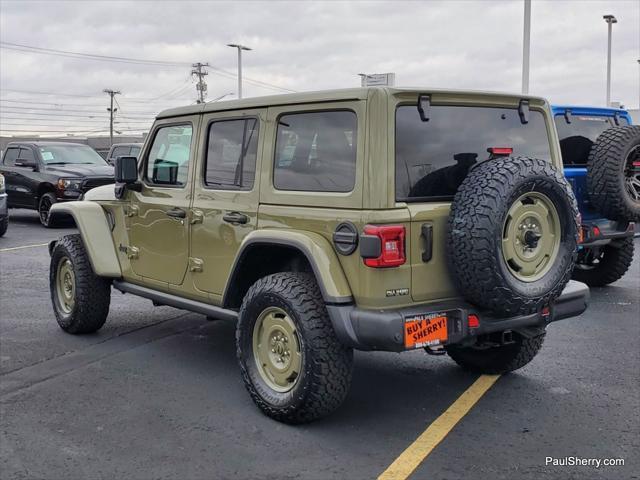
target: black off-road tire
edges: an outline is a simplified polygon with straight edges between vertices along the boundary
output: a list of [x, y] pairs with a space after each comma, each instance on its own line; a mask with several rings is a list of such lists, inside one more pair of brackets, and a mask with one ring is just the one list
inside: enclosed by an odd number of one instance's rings
[[42, 194], [38, 201], [38, 212], [41, 224], [47, 228], [54, 228], [58, 226], [59, 222], [49, 214], [49, 210], [51, 206], [57, 203], [57, 199], [54, 193], [50, 192]]
[[585, 263], [581, 263], [580, 256], [573, 272], [573, 278], [590, 286], [595, 287], [599, 287], [608, 285], [622, 278], [628, 270], [632, 263], [634, 252], [634, 241], [633, 237], [628, 237], [603, 247], [595, 263], [589, 256], [585, 256]]
[[0, 237], [4, 236], [8, 228], [9, 224], [9, 219], [7, 215], [6, 217], [0, 220]]
[[529, 338], [513, 332], [513, 343], [488, 348], [450, 346], [446, 348], [448, 354], [457, 364], [466, 370], [483, 374], [504, 374], [518, 369], [529, 363], [536, 355], [542, 347], [546, 332], [536, 336]]
[[[570, 279], [575, 259], [578, 234], [578, 210], [576, 200], [564, 176], [548, 161], [524, 157], [510, 157], [485, 161], [471, 170], [456, 193], [449, 216], [447, 240], [448, 260], [454, 283], [458, 289], [470, 302], [504, 316], [535, 313], [559, 296]], [[512, 273], [502, 253], [502, 241], [506, 219], [510, 208], [520, 197], [533, 192], [541, 193], [553, 203], [559, 217], [560, 233], [559, 247], [553, 262], [549, 262], [549, 270], [540, 278], [534, 281], [523, 281]]]
[[[610, 128], [599, 135], [590, 152], [587, 167], [587, 183], [589, 199], [598, 212], [607, 218], [623, 221], [640, 221], [640, 200], [634, 200], [626, 188], [627, 162], [631, 151], [640, 152], [640, 126], [635, 125]], [[640, 157], [636, 152], [636, 161], [640, 161]]]
[[[338, 408], [347, 396], [351, 382], [354, 350], [341, 344], [334, 331], [316, 281], [312, 275], [304, 273], [283, 272], [270, 275], [259, 280], [248, 290], [241, 307], [236, 333], [237, 355], [244, 383], [254, 402], [268, 416], [283, 423], [298, 424], [310, 422], [326, 416]], [[281, 393], [269, 387], [259, 374], [252, 346], [253, 330], [258, 317], [264, 308], [276, 307], [285, 311], [293, 321], [297, 329], [302, 355], [302, 369], [291, 391]]]
[[[73, 334], [82, 334], [95, 332], [103, 326], [108, 316], [111, 295], [111, 282], [96, 275], [93, 270], [80, 235], [75, 234], [61, 237], [51, 252], [50, 275], [50, 291], [53, 308], [58, 324], [65, 332]], [[62, 306], [56, 288], [58, 265], [67, 258], [71, 263], [75, 280], [74, 306], [70, 312], [66, 312]]]

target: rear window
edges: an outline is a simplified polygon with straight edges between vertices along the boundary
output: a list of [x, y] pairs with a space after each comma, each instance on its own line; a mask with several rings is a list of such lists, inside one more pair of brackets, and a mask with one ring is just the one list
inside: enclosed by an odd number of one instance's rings
[[521, 123], [517, 109], [455, 106], [430, 106], [428, 123], [421, 121], [417, 107], [412, 105], [398, 107], [396, 113], [396, 200], [401, 201], [443, 200], [452, 198], [470, 169], [476, 164], [490, 158], [489, 147], [508, 147], [513, 149], [513, 156], [527, 156], [551, 160], [550, 148], [544, 116], [541, 112], [531, 110], [528, 124]]
[[287, 114], [280, 117], [277, 129], [276, 152], [274, 164], [274, 187], [280, 190], [339, 192], [349, 192], [354, 188], [356, 164], [357, 118], [353, 111], [323, 111], [318, 112]]
[[[616, 126], [614, 118], [606, 116], [576, 115], [571, 115], [569, 124], [564, 115], [555, 115], [555, 121], [560, 143], [562, 157], [564, 165], [571, 166], [583, 166], [587, 164], [588, 156], [594, 142], [601, 133], [608, 129]], [[619, 117], [620, 125], [628, 125], [627, 119], [623, 117]]]

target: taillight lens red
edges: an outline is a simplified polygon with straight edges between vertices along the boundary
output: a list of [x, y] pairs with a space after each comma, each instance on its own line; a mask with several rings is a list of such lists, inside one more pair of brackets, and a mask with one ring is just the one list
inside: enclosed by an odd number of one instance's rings
[[478, 328], [480, 325], [479, 318], [477, 315], [473, 314], [469, 314], [468, 317], [468, 326], [471, 328]]
[[375, 258], [365, 258], [364, 262], [366, 266], [377, 268], [395, 267], [404, 264], [406, 260], [405, 251], [405, 238], [406, 234], [405, 227], [395, 225], [391, 226], [385, 225], [381, 226], [367, 225], [364, 229], [365, 235], [374, 235], [380, 238], [381, 244], [381, 252], [379, 257]]
[[512, 154], [513, 152], [513, 148], [509, 147], [491, 147], [487, 149], [489, 153], [490, 153], [495, 156], [508, 156]]

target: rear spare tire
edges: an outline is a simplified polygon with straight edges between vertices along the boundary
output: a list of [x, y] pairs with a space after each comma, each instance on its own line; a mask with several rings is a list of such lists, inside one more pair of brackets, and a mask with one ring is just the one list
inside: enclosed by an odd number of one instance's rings
[[600, 134], [590, 152], [587, 167], [587, 183], [589, 198], [593, 205], [599, 213], [608, 218], [623, 221], [640, 221], [640, 126], [623, 126], [609, 129]]
[[449, 216], [447, 248], [450, 270], [457, 288], [468, 300], [482, 308], [490, 309], [499, 315], [509, 316], [533, 313], [540, 310], [559, 296], [570, 278], [576, 252], [578, 229], [578, 212], [576, 200], [564, 176], [548, 161], [524, 157], [510, 157], [486, 161], [471, 170], [456, 193]]

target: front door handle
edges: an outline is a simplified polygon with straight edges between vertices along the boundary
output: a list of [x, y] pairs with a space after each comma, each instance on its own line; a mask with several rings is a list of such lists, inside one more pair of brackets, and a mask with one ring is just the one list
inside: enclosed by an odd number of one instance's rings
[[178, 208], [173, 208], [173, 209], [166, 211], [166, 215], [174, 218], [178, 218], [182, 219], [186, 218], [186, 211], [182, 209]]
[[223, 216], [223, 220], [226, 222], [234, 224], [246, 224], [249, 220], [248, 216], [239, 212], [228, 212]]

